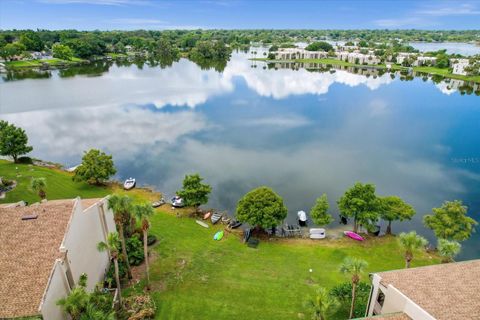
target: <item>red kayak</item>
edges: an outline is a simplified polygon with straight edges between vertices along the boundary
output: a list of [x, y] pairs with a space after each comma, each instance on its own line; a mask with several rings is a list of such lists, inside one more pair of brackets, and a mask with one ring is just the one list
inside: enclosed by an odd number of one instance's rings
[[358, 241], [363, 241], [364, 239], [363, 237], [354, 232], [350, 231], [344, 231], [344, 235], [345, 235], [350, 238]]

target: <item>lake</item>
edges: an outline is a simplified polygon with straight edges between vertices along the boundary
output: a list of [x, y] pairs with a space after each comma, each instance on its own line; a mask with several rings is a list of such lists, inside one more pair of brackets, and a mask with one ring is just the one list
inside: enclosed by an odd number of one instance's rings
[[[468, 86], [460, 81], [448, 81], [423, 75], [391, 74], [369, 69], [333, 69], [327, 66], [275, 65], [249, 61], [246, 54], [235, 53], [222, 72], [201, 67], [185, 59], [163, 68], [146, 64], [102, 62], [93, 65], [63, 70], [4, 74], [0, 83], [0, 117], [26, 129], [34, 149], [32, 156], [72, 166], [80, 162], [83, 151], [93, 148], [99, 148], [113, 155], [118, 170], [117, 179], [135, 177], [140, 185], [153, 186], [170, 198], [179, 189], [185, 174], [199, 172], [213, 188], [209, 206], [233, 213], [239, 198], [249, 190], [261, 185], [268, 185], [284, 198], [292, 219], [298, 210], [309, 210], [318, 196], [327, 192], [333, 215], [338, 218], [336, 200], [356, 181], [375, 183], [379, 195], [398, 195], [416, 207], [417, 214], [411, 222], [393, 224], [394, 232], [415, 229], [433, 240], [432, 233], [421, 225], [422, 216], [446, 200], [461, 199], [469, 208], [469, 214], [480, 222], [480, 102], [478, 85]], [[480, 232], [464, 243], [460, 259], [480, 257]]]
[[460, 54], [466, 56], [470, 56], [480, 54], [480, 46], [472, 43], [447, 42], [441, 42], [437, 43], [429, 42], [412, 42], [408, 44], [422, 52], [435, 51], [446, 49], [447, 54]]

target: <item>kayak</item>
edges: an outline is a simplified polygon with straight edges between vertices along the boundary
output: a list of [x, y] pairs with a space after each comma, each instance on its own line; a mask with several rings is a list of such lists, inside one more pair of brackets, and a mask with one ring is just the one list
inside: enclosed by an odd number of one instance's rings
[[363, 241], [364, 239], [363, 237], [354, 232], [350, 231], [344, 231], [344, 235], [352, 239], [359, 241]]
[[209, 228], [208, 224], [204, 223], [203, 221], [197, 220], [196, 219], [196, 223], [203, 227], [208, 228]]
[[212, 213], [210, 211], [206, 213], [205, 213], [203, 217], [204, 220], [206, 220], [210, 217]]
[[214, 235], [213, 239], [218, 241], [222, 239], [224, 234], [224, 232], [223, 231], [219, 231]]
[[213, 213], [215, 214], [211, 215], [211, 220], [212, 224], [216, 224], [222, 217], [222, 214], [220, 213]]

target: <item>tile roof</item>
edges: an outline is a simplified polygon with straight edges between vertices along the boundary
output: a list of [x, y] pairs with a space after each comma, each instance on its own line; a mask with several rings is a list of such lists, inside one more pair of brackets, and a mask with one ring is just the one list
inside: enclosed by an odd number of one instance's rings
[[[0, 307], [0, 318], [36, 315], [55, 260], [60, 257], [59, 249], [68, 225], [75, 202], [75, 198], [67, 200], [55, 200], [24, 207], [0, 207]], [[82, 207], [86, 208], [100, 199], [82, 200]], [[27, 215], [38, 215], [38, 219], [24, 220], [20, 219]]]
[[390, 271], [378, 273], [381, 278], [381, 282], [385, 287], [390, 284], [401, 292], [416, 304], [438, 320], [449, 320], [451, 319], [462, 320], [480, 319], [480, 260], [475, 260], [453, 263], [435, 265], [409, 269]]

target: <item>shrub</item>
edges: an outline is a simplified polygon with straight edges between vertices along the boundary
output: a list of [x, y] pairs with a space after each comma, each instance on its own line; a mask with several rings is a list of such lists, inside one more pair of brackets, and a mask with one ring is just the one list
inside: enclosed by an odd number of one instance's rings
[[123, 309], [118, 316], [119, 319], [138, 320], [149, 319], [153, 319], [155, 315], [156, 307], [153, 299], [148, 295], [139, 295], [137, 296], [132, 296], [124, 299], [123, 305], [124, 303]]
[[156, 244], [157, 238], [155, 235], [148, 235], [147, 240], [147, 245], [150, 246], [154, 244], [155, 242]]
[[[352, 286], [351, 282], [345, 282], [340, 284], [333, 287], [330, 291], [330, 295], [335, 298], [339, 301], [341, 305], [340, 309], [342, 309], [346, 315], [348, 314], [350, 306], [352, 295]], [[364, 282], [360, 282], [357, 286], [356, 291], [356, 301], [354, 313], [354, 317], [363, 317], [367, 306], [371, 288], [370, 284]]]
[[145, 257], [144, 258], [143, 244], [137, 236], [133, 236], [130, 238], [126, 239], [126, 248], [130, 264], [135, 266], [139, 265], [143, 262]]
[[22, 156], [17, 159], [17, 163], [22, 164], [33, 164], [33, 159], [27, 156]]

